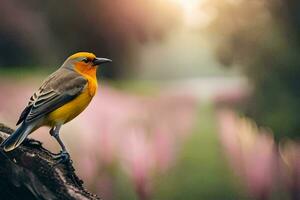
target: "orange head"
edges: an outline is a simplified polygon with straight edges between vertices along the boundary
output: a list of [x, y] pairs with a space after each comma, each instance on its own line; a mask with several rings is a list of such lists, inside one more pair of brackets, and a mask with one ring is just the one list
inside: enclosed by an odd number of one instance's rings
[[109, 59], [105, 58], [97, 58], [93, 53], [83, 52], [78, 52], [68, 57], [64, 64], [61, 66], [68, 69], [74, 70], [81, 73], [89, 75], [95, 75], [96, 73], [96, 68], [101, 64], [109, 62], [113, 62]]

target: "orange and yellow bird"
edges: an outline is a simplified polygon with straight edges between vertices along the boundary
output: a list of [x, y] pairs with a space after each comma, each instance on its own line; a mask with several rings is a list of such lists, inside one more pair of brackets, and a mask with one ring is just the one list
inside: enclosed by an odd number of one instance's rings
[[17, 123], [17, 125], [21, 124], [14, 133], [4, 140], [0, 146], [7, 152], [15, 149], [22, 143], [29, 134], [42, 126], [47, 126], [51, 127], [50, 131], [50, 135], [54, 137], [62, 148], [59, 158], [60, 161], [65, 161], [69, 159], [69, 155], [64, 145], [59, 136], [59, 132], [62, 125], [70, 121], [82, 112], [88, 105], [97, 91], [98, 84], [97, 83], [96, 72], [98, 65], [112, 61], [110, 59], [102, 58], [97, 58], [93, 53], [83, 52], [79, 52], [67, 58], [67, 59], [59, 69], [53, 73], [46, 79], [38, 90], [32, 95], [28, 104], [23, 111]]

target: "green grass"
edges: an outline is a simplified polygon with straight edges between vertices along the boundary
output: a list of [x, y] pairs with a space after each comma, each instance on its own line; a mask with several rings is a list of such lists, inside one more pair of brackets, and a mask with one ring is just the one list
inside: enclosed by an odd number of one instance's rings
[[43, 76], [45, 77], [51, 73], [55, 70], [54, 68], [36, 67], [5, 67], [7, 68], [0, 67], [0, 77], [12, 78], [17, 79], [30, 78], [39, 76]]
[[236, 192], [237, 188], [233, 182], [233, 178], [226, 165], [226, 162], [222, 156], [222, 149], [219, 143], [215, 126], [216, 122], [214, 116], [213, 107], [210, 105], [200, 106], [197, 122], [197, 124], [193, 133], [187, 140], [179, 157], [178, 163], [168, 174], [159, 177], [156, 181], [156, 192], [153, 199], [160, 200], [170, 199], [175, 200], [181, 200], [185, 199], [192, 200], [219, 200], [230, 200], [239, 199]]

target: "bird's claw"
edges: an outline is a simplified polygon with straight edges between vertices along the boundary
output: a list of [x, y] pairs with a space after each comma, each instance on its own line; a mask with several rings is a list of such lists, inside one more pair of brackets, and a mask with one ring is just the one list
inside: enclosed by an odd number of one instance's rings
[[54, 137], [56, 135], [56, 131], [55, 133], [54, 129], [50, 129], [49, 134], [50, 132], [50, 135]]
[[34, 146], [42, 146], [42, 142], [41, 142], [37, 140], [27, 138], [24, 142], [26, 144], [28, 144]]
[[56, 160], [56, 164], [65, 163], [71, 162], [69, 153], [66, 151], [62, 151], [54, 157], [54, 160]]

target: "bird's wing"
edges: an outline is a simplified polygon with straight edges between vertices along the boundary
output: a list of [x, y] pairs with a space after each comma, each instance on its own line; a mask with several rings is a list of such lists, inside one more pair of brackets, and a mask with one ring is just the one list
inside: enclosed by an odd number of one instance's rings
[[31, 97], [27, 107], [24, 110], [21, 115], [19, 121], [18, 119], [17, 125], [23, 121], [27, 122], [31, 122], [40, 118], [60, 107], [73, 99], [79, 95], [84, 89], [87, 85], [87, 80], [75, 72], [69, 72], [63, 74], [61, 70], [60, 73], [55, 73], [47, 79], [36, 93]]

